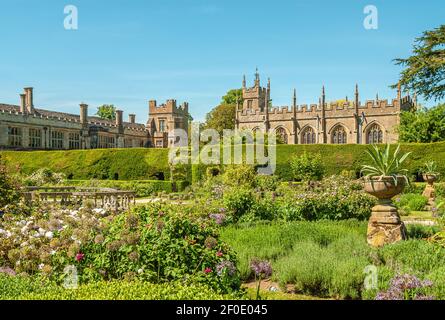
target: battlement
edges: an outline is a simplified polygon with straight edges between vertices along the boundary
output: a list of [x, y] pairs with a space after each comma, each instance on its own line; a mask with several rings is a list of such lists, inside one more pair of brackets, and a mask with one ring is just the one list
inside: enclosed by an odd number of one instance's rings
[[165, 103], [158, 105], [156, 100], [150, 100], [149, 103], [149, 113], [150, 115], [155, 114], [162, 114], [167, 113], [184, 115], [188, 114], [188, 108], [189, 106], [188, 102], [184, 102], [184, 103], [178, 106], [177, 105], [177, 101], [174, 99], [168, 99]]

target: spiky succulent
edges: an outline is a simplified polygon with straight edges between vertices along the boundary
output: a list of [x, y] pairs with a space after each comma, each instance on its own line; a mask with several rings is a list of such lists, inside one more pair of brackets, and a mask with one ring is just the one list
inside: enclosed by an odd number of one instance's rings
[[402, 164], [407, 158], [411, 152], [405, 153], [399, 157], [400, 145], [398, 145], [395, 151], [391, 154], [390, 150], [391, 148], [388, 143], [382, 151], [378, 146], [374, 145], [366, 151], [372, 161], [372, 165], [363, 165], [361, 171], [365, 179], [380, 177], [380, 181], [384, 177], [392, 177], [392, 178], [397, 186], [397, 179], [400, 177], [404, 178], [407, 184], [409, 183], [408, 179], [406, 175], [408, 170], [402, 168]]

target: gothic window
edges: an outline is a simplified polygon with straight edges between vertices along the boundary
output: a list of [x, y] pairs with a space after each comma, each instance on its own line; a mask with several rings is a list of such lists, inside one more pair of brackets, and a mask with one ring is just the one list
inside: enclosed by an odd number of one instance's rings
[[80, 134], [78, 133], [69, 133], [69, 149], [80, 149]]
[[63, 149], [63, 147], [64, 133], [60, 131], [52, 131], [51, 134], [51, 147], [54, 149]]
[[285, 144], [288, 144], [288, 137], [287, 133], [285, 129], [281, 127], [280, 127], [276, 130], [276, 134], [277, 142]]
[[247, 109], [251, 110], [252, 108], [253, 100], [247, 100]]
[[16, 127], [8, 127], [8, 145], [17, 147], [22, 146], [22, 128]]
[[316, 136], [313, 128], [311, 127], [307, 127], [303, 132], [301, 136], [302, 145], [303, 144], [315, 144], [316, 142]]
[[42, 131], [39, 129], [29, 129], [29, 147], [34, 148], [40, 148], [41, 146], [42, 135]]
[[347, 142], [347, 135], [345, 130], [343, 126], [340, 125], [335, 128], [334, 129], [331, 135], [332, 137], [332, 143], [335, 144], [346, 144]]
[[370, 144], [374, 144], [383, 143], [383, 132], [381, 128], [378, 124], [373, 124], [369, 129], [367, 135], [367, 143]]
[[161, 132], [165, 132], [165, 120], [159, 120], [159, 131]]

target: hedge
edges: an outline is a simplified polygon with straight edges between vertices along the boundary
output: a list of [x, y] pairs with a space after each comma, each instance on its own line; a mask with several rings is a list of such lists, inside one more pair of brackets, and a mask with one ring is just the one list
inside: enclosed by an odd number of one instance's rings
[[2, 151], [0, 154], [6, 161], [9, 166], [13, 168], [20, 166], [20, 172], [24, 174], [30, 174], [38, 169], [46, 167], [56, 172], [61, 172], [71, 179], [98, 179], [105, 180], [109, 179], [128, 180], [162, 180], [162, 175], [166, 181], [170, 178], [170, 169], [168, 163], [168, 149], [150, 148], [136, 148], [132, 149], [104, 149], [84, 150], [50, 151]]
[[204, 285], [190, 283], [185, 285], [177, 282], [155, 284], [137, 281], [105, 281], [83, 285], [80, 286], [76, 289], [65, 289], [50, 282], [31, 277], [23, 277], [19, 276], [13, 277], [7, 276], [0, 273], [0, 300], [210, 300], [234, 299], [243, 298], [241, 292], [228, 295], [219, 294]]
[[128, 181], [114, 180], [68, 180], [63, 184], [65, 185], [87, 187], [91, 187], [114, 188], [122, 190], [130, 190], [135, 191], [138, 197], [143, 197], [162, 192], [170, 193], [175, 192], [181, 192], [190, 184], [186, 181], [177, 181], [173, 182], [169, 181], [151, 180], [132, 180]]
[[[168, 149], [142, 149], [107, 149], [89, 150], [20, 152], [14, 151], [4, 151], [0, 153], [11, 167], [19, 165], [22, 173], [29, 174], [42, 167], [47, 167], [57, 172], [62, 172], [73, 179], [99, 179], [104, 180], [108, 179], [127, 180], [147, 180], [160, 179], [162, 174], [167, 181], [170, 176], [170, 169], [168, 163]], [[366, 145], [345, 144], [347, 145], [277, 145], [277, 163], [276, 174], [284, 180], [291, 180], [292, 176], [289, 161], [294, 155], [300, 155], [305, 151], [312, 153], [320, 153], [324, 163], [327, 175], [338, 174], [345, 170], [351, 170], [357, 174], [360, 170], [362, 164], [370, 162], [365, 151], [370, 146]], [[437, 163], [439, 172], [445, 176], [445, 142], [425, 144], [401, 144], [401, 152], [412, 151], [411, 155], [405, 163], [411, 175], [416, 175], [426, 161], [433, 160]], [[188, 165], [187, 179], [198, 181], [205, 173], [205, 165]]]

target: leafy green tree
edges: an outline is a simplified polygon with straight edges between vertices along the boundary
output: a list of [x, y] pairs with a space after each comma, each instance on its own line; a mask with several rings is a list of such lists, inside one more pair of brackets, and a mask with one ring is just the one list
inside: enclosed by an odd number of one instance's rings
[[222, 100], [221, 104], [231, 104], [236, 105], [237, 103], [238, 102], [241, 106], [243, 102], [242, 93], [242, 89], [231, 89], [233, 90], [229, 90], [222, 98]]
[[400, 124], [398, 129], [399, 133], [399, 140], [402, 142], [407, 142], [428, 143], [432, 142], [445, 141], [445, 104], [440, 104], [430, 109], [421, 108], [415, 112], [402, 112]]
[[114, 105], [113, 104], [109, 105], [105, 104], [98, 107], [96, 115], [103, 119], [114, 120], [115, 120], [116, 116], [116, 109]]
[[214, 129], [221, 133], [223, 132], [223, 129], [235, 129], [236, 109], [237, 104], [241, 106], [243, 102], [242, 95], [242, 89], [232, 89], [227, 92], [222, 98], [222, 100], [220, 104], [214, 108], [206, 116], [206, 120], [203, 129], [207, 129], [209, 128]]
[[0, 218], [3, 213], [2, 208], [7, 205], [16, 203], [20, 200], [20, 196], [19, 189], [20, 187], [16, 181], [12, 178], [7, 169], [5, 164], [2, 160], [0, 155]]
[[[445, 97], [445, 33], [445, 24], [431, 31], [425, 31], [422, 36], [416, 39], [413, 48], [413, 55], [405, 59], [401, 58], [395, 59], [396, 65], [401, 65], [406, 67], [401, 73], [400, 84], [405, 88], [413, 91], [420, 95], [422, 95], [427, 99], [433, 99], [438, 100]], [[393, 89], [398, 85], [392, 85]]]
[[322, 179], [325, 171], [321, 158], [321, 154], [314, 154], [305, 152], [300, 156], [296, 156], [291, 159], [290, 164], [293, 175], [296, 181], [303, 181], [307, 182], [312, 181], [317, 181]]

